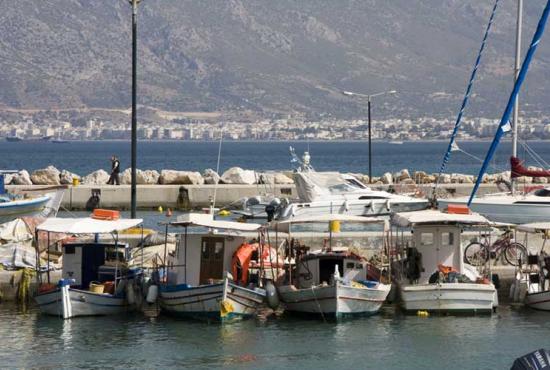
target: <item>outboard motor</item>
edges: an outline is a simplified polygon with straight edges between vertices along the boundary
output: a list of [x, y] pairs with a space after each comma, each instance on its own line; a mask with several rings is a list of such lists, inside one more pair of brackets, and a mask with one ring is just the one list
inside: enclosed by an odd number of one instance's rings
[[544, 349], [540, 349], [520, 357], [515, 360], [511, 368], [513, 370], [550, 369], [550, 353]]
[[270, 204], [266, 206], [265, 211], [267, 215], [267, 221], [270, 222], [273, 220], [276, 213], [279, 209], [281, 202], [279, 198], [274, 198], [270, 203]]

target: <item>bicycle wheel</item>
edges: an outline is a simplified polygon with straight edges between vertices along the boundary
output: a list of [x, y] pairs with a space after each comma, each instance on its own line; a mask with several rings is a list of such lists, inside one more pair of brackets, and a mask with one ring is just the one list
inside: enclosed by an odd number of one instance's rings
[[525, 247], [521, 243], [513, 242], [504, 248], [504, 257], [508, 264], [514, 266], [518, 266], [520, 262], [525, 264], [527, 257], [527, 251]]
[[487, 262], [489, 258], [489, 253], [486, 246], [478, 242], [472, 242], [465, 248], [464, 253], [464, 262], [465, 262], [473, 266], [481, 266]]

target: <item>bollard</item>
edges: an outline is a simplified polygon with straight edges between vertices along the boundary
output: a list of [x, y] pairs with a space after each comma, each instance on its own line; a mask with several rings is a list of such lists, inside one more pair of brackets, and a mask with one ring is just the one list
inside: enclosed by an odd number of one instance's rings
[[98, 208], [100, 203], [101, 189], [92, 189], [91, 191], [91, 195], [87, 202], [85, 207], [87, 211], [92, 211], [97, 208]]
[[179, 193], [178, 195], [176, 208], [179, 210], [190, 210], [191, 208], [191, 202], [190, 204], [188, 189], [183, 186], [182, 185], [179, 189]]

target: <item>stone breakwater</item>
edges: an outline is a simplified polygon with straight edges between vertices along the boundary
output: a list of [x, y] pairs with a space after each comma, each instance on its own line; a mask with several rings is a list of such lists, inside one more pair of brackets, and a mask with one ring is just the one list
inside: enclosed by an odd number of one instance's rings
[[[263, 184], [286, 185], [294, 183], [291, 171], [281, 172], [258, 172], [238, 167], [232, 167], [220, 175], [211, 169], [207, 169], [202, 172], [186, 171], [166, 169], [160, 171], [154, 170], [144, 170], [138, 169], [136, 176], [138, 185], [194, 185], [233, 184], [246, 185]], [[73, 184], [73, 179], [77, 179], [82, 185], [101, 185], [106, 184], [109, 178], [109, 173], [104, 170], [100, 169], [84, 176], [79, 175], [66, 170], [60, 170], [51, 165], [43, 169], [36, 170], [30, 173], [24, 169], [14, 174], [6, 175], [4, 181], [6, 185], [68, 185]], [[434, 173], [429, 174], [423, 171], [416, 171], [410, 172], [407, 168], [395, 173], [388, 172], [379, 177], [372, 177], [372, 185], [413, 185], [432, 184], [437, 181], [441, 184], [473, 184], [476, 180], [476, 176], [456, 173], [443, 174], [438, 178], [438, 174]], [[487, 184], [492, 184], [502, 181], [510, 181], [510, 171], [484, 175], [482, 183]], [[550, 178], [543, 178], [519, 177], [518, 183], [528, 183], [545, 184], [549, 182]], [[131, 172], [129, 168], [120, 173], [121, 184], [131, 184]], [[368, 175], [351, 173], [355, 177], [364, 183], [369, 183]]]

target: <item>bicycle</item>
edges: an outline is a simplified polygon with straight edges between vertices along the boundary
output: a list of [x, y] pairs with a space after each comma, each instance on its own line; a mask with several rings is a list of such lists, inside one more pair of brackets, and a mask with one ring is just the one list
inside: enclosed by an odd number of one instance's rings
[[464, 251], [464, 261], [469, 264], [475, 266], [479, 266], [483, 265], [491, 259], [498, 259], [503, 256], [507, 263], [513, 266], [518, 266], [522, 261], [526, 261], [527, 255], [527, 249], [521, 244], [512, 240], [513, 232], [508, 230], [492, 244], [490, 246], [488, 236], [484, 234], [484, 242], [475, 241], [469, 244]]

